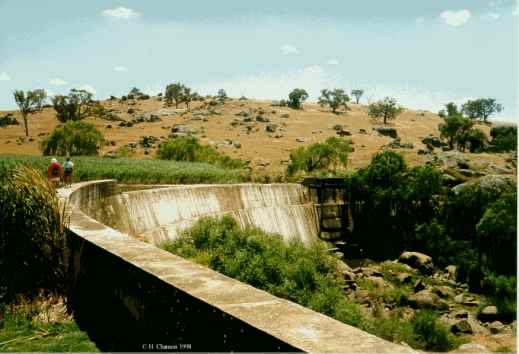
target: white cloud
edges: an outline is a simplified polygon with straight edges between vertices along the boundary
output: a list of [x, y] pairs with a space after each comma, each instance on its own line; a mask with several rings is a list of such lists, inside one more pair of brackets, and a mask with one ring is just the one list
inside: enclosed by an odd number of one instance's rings
[[1, 72], [0, 75], [0, 81], [7, 81], [11, 80], [10, 76], [5, 72]]
[[298, 49], [294, 46], [289, 44], [285, 44], [280, 47], [281, 52], [285, 55], [294, 54], [299, 54], [299, 53]]
[[97, 91], [96, 90], [94, 87], [88, 84], [85, 84], [81, 86], [80, 85], [79, 89], [84, 90], [93, 94], [94, 95], [95, 95]]
[[128, 68], [124, 66], [115, 66], [113, 69], [114, 71], [119, 72], [127, 72], [128, 70]]
[[483, 19], [491, 21], [495, 21], [499, 19], [500, 18], [500, 14], [493, 12], [489, 12], [482, 15], [482, 17]]
[[463, 9], [464, 10], [454, 11], [449, 11], [451, 10], [443, 11], [440, 15], [440, 16], [445, 22], [447, 24], [451, 26], [460, 26], [464, 24], [469, 20], [471, 16], [471, 12], [469, 10]]
[[213, 94], [222, 88], [232, 97], [239, 97], [243, 95], [249, 98], [258, 99], [271, 99], [275, 100], [286, 99], [289, 93], [296, 88], [303, 88], [310, 94], [310, 100], [316, 100], [322, 89], [329, 88], [340, 87], [339, 82], [339, 77], [328, 74], [320, 65], [314, 65], [302, 69], [284, 73], [275, 72], [255, 74], [217, 82], [210, 82], [194, 85], [196, 90], [203, 95], [208, 94]]
[[116, 19], [132, 19], [140, 17], [140, 13], [132, 9], [123, 7], [119, 7], [117, 8], [104, 10], [101, 14], [106, 17], [108, 17]]
[[415, 22], [418, 24], [424, 23], [425, 22], [425, 18], [423, 17], [420, 17], [416, 18]]
[[326, 64], [331, 65], [338, 65], [339, 63], [340, 62], [336, 59], [333, 58], [329, 59], [326, 63]]
[[155, 96], [159, 94], [159, 93], [163, 93], [165, 91], [165, 87], [162, 85], [158, 83], [154, 83], [156, 84], [152, 84], [146, 85], [142, 91], [142, 92], [151, 96]]
[[489, 3], [489, 7], [495, 7], [496, 6], [496, 2], [492, 1]]
[[58, 78], [52, 78], [54, 79], [50, 79], [49, 82], [51, 85], [58, 86], [67, 85], [68, 83], [62, 79]]
[[518, 16], [519, 12], [519, 6], [516, 6], [512, 13], [513, 16]]

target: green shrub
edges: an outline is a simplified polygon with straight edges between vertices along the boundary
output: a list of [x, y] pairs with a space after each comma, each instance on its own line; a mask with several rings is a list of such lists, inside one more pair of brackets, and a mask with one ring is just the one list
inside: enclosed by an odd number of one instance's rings
[[100, 131], [93, 124], [79, 121], [68, 121], [63, 127], [55, 129], [41, 144], [41, 149], [44, 155], [58, 155], [63, 156], [68, 155], [72, 156], [85, 155], [97, 155], [98, 153], [99, 146], [103, 143], [104, 139]]
[[488, 297], [489, 303], [487, 304], [497, 306], [499, 315], [503, 321], [510, 322], [516, 319], [516, 309], [517, 305], [516, 301], [517, 291], [517, 280], [516, 276], [498, 276], [492, 273], [488, 273], [484, 278], [482, 284], [482, 292]]
[[206, 162], [210, 164], [224, 168], [233, 168], [238, 169], [244, 167], [244, 162], [238, 159], [233, 159], [220, 153], [211, 146], [201, 145], [196, 138], [187, 136], [188, 137], [179, 137], [172, 139], [161, 145], [157, 153], [157, 158], [165, 160], [197, 162]]
[[74, 121], [80, 120], [89, 115], [93, 102], [91, 93], [85, 90], [77, 89], [72, 89], [68, 96], [61, 95], [57, 95], [52, 98], [53, 106], [56, 112], [58, 121], [65, 123], [71, 120]]
[[415, 340], [420, 343], [421, 349], [436, 351], [448, 351], [455, 348], [460, 344], [444, 325], [440, 324], [437, 319], [438, 315], [429, 310], [419, 310], [410, 321], [415, 335]]
[[316, 243], [307, 249], [299, 242], [293, 242], [287, 245], [283, 243], [282, 237], [278, 235], [270, 235], [258, 229], [252, 228], [242, 230], [233, 218], [227, 216], [220, 219], [210, 218], [203, 218], [191, 228], [183, 232], [180, 238], [172, 242], [167, 242], [161, 246], [171, 252], [209, 266], [217, 271], [283, 298], [293, 301], [352, 325], [358, 325], [363, 321], [359, 306], [347, 303], [342, 292], [343, 281], [336, 269], [336, 259], [326, 253], [322, 245]]
[[517, 150], [517, 125], [508, 125], [506, 126], [499, 126], [491, 128], [490, 134], [492, 138], [491, 145], [491, 149], [496, 152], [503, 152]]
[[11, 303], [16, 301], [19, 295], [31, 298], [39, 295], [40, 291], [53, 292], [65, 291], [66, 248], [64, 242], [64, 216], [54, 189], [36, 170], [25, 167], [19, 167], [14, 172], [12, 178], [4, 182], [0, 187], [0, 254], [0, 302]]
[[334, 173], [340, 170], [344, 170], [347, 166], [348, 153], [352, 150], [350, 141], [341, 139], [336, 137], [331, 137], [323, 143], [319, 143], [313, 144], [307, 147], [301, 147], [295, 150], [290, 153], [290, 162], [287, 168], [287, 175], [292, 176], [299, 174], [308, 174], [317, 175]]

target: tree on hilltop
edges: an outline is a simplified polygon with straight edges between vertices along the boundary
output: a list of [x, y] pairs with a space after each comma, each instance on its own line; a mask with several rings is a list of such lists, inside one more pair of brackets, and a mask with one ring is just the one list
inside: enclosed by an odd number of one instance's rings
[[350, 100], [350, 98], [343, 89], [335, 89], [333, 90], [323, 89], [319, 98], [319, 103], [322, 107], [327, 105], [331, 108], [333, 113], [336, 113], [336, 111], [340, 106], [344, 106], [345, 111], [349, 109], [347, 104]]
[[174, 84], [169, 84], [166, 88], [165, 94], [164, 94], [166, 101], [166, 105], [171, 105], [175, 102], [175, 108], [178, 108], [178, 104], [182, 102], [183, 102], [184, 94], [184, 87], [185, 86], [180, 83], [172, 83]]
[[92, 93], [82, 89], [71, 89], [68, 96], [62, 95], [57, 95], [52, 98], [53, 106], [57, 114], [57, 118], [60, 122], [75, 121], [81, 120], [90, 114], [90, 111], [94, 102]]
[[462, 105], [462, 112], [467, 116], [472, 119], [482, 119], [486, 123], [488, 118], [495, 113], [499, 113], [503, 110], [503, 106], [501, 104], [497, 103], [496, 99], [490, 98], [478, 98], [480, 99], [466, 101], [466, 103]]
[[376, 102], [369, 105], [368, 114], [370, 117], [377, 118], [383, 118], [384, 125], [385, 123], [386, 125], [388, 120], [393, 120], [404, 111], [403, 107], [397, 105], [396, 99], [388, 97], [385, 97], [384, 100], [380, 100]]
[[288, 106], [294, 109], [300, 109], [302, 108], [302, 104], [309, 96], [305, 89], [295, 88], [289, 95], [289, 99]]
[[351, 91], [351, 95], [355, 97], [356, 104], [359, 104], [360, 99], [364, 93], [364, 90], [358, 89], [354, 89]]
[[15, 90], [13, 94], [16, 102], [22, 115], [24, 121], [25, 133], [27, 137], [29, 136], [28, 123], [27, 119], [29, 114], [37, 112], [42, 110], [44, 102], [47, 96], [46, 92], [42, 89], [36, 89], [34, 90], [29, 90], [25, 92], [22, 90]]

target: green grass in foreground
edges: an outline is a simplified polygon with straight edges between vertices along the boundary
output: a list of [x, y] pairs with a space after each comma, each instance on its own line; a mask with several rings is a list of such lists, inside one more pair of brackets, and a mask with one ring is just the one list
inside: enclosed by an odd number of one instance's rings
[[[247, 174], [241, 170], [219, 168], [210, 164], [202, 163], [170, 161], [155, 160], [113, 159], [94, 157], [74, 157], [73, 161], [75, 165], [74, 182], [101, 179], [116, 179], [120, 182], [127, 183], [157, 184], [198, 183], [235, 183], [247, 180]], [[9, 176], [17, 165], [26, 165], [31, 166], [46, 174], [51, 157], [16, 155], [0, 155], [0, 180]], [[57, 159], [63, 164], [64, 158]]]
[[97, 352], [99, 351], [93, 342], [91, 342], [87, 334], [79, 329], [77, 325], [74, 321], [66, 321], [54, 323], [45, 323], [31, 320], [31, 316], [25, 313], [16, 312], [16, 316], [7, 310], [3, 329], [0, 329], [0, 352]]

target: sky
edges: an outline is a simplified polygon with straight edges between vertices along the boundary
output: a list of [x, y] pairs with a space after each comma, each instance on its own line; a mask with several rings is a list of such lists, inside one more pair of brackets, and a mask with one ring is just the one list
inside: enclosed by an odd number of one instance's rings
[[516, 120], [519, 115], [518, 69], [519, 43], [517, 4], [514, 0], [437, 0], [431, 1], [403, 0], [336, 0], [318, 1], [270, 0], [254, 1], [232, 0], [189, 0], [118, 1], [106, 0], [72, 1], [68, 0], [38, 1], [0, 0], [0, 110], [15, 108], [13, 90], [43, 88], [51, 95], [68, 93], [71, 88], [81, 88], [91, 91], [97, 99], [124, 95], [134, 86], [149, 94], [158, 94], [168, 83], [183, 82], [203, 95], [214, 94], [222, 87], [230, 96], [282, 100], [295, 87], [307, 89], [311, 100], [316, 100], [323, 88], [364, 89], [363, 104], [390, 96], [408, 108], [438, 111], [447, 102], [461, 103], [479, 97], [494, 97], [506, 108], [497, 118], [501, 120]]

